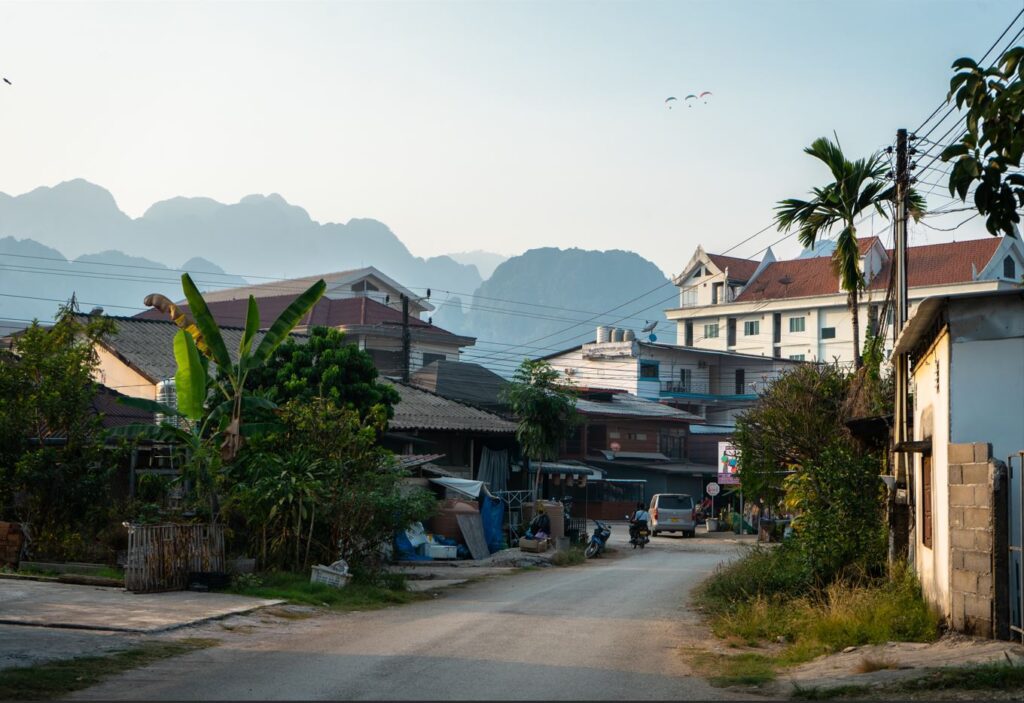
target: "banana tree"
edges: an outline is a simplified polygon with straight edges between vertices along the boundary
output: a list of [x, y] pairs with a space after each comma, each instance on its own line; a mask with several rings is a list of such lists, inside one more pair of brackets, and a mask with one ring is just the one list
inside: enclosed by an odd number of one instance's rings
[[[236, 362], [232, 361], [220, 330], [201, 295], [188, 274], [183, 274], [182, 283], [192, 314], [183, 310], [162, 295], [152, 294], [145, 299], [146, 304], [166, 312], [179, 329], [173, 340], [173, 351], [177, 367], [175, 378], [177, 397], [176, 407], [146, 399], [122, 398], [123, 403], [175, 419], [158, 424], [136, 424], [109, 430], [111, 436], [164, 442], [179, 448], [187, 458], [185, 464], [187, 476], [210, 501], [211, 519], [217, 520], [216, 482], [218, 464], [233, 462], [241, 447], [244, 437], [270, 430], [270, 423], [242, 422], [244, 411], [276, 409], [274, 402], [244, 391], [248, 373], [267, 363], [275, 350], [321, 297], [326, 287], [323, 280], [318, 281], [289, 305], [274, 322], [253, 350], [253, 345], [260, 327], [258, 307], [250, 295], [245, 327], [240, 342]], [[208, 409], [212, 389], [220, 401]], [[216, 364], [219, 374], [215, 376], [210, 371], [211, 360]]]
[[[194, 422], [203, 417], [209, 391], [214, 388], [224, 400], [213, 412], [227, 418], [226, 426], [219, 428], [222, 439], [220, 449], [222, 461], [231, 462], [237, 455], [243, 442], [242, 412], [247, 400], [253, 398], [245, 389], [246, 378], [250, 372], [261, 367], [268, 362], [277, 348], [323, 295], [327, 284], [321, 279], [300, 295], [282, 312], [253, 349], [254, 342], [260, 327], [259, 311], [254, 296], [249, 296], [246, 320], [237, 355], [237, 362], [232, 361], [220, 330], [204, 299], [188, 273], [182, 275], [182, 286], [189, 305], [189, 312], [182, 309], [161, 294], [152, 294], [146, 297], [145, 304], [165, 312], [180, 329], [174, 339], [174, 350], [178, 368], [175, 378], [180, 413]], [[216, 365], [219, 374], [211, 375], [209, 365], [211, 361]]]

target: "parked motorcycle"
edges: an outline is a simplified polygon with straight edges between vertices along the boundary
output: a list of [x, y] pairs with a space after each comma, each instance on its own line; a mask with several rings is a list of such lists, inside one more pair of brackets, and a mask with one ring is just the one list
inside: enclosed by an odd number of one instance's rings
[[[630, 543], [634, 549], [638, 548], [643, 549], [650, 540], [649, 537], [650, 533], [648, 526], [647, 521], [641, 521], [638, 523], [631, 521], [630, 538]], [[626, 515], [627, 521], [631, 517]]]
[[604, 551], [606, 543], [610, 536], [611, 528], [608, 524], [594, 519], [595, 524], [595, 528], [593, 533], [586, 548], [585, 553], [586, 558], [592, 558]]

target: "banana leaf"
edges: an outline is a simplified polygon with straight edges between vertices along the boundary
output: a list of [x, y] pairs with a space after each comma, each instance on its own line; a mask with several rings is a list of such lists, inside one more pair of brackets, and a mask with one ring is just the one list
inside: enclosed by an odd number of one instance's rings
[[259, 366], [267, 361], [276, 349], [293, 329], [321, 298], [326, 288], [324, 280], [320, 279], [291, 303], [281, 314], [266, 333], [248, 363], [253, 367]]

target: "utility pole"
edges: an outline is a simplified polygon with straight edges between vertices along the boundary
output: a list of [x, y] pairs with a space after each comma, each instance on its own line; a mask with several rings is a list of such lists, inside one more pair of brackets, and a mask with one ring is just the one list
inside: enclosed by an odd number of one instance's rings
[[402, 381], [409, 384], [410, 378], [411, 354], [411, 336], [409, 320], [409, 297], [403, 294], [401, 295], [402, 309]]
[[[891, 503], [890, 525], [891, 531], [890, 551], [893, 558], [906, 558], [910, 545], [910, 484], [909, 457], [902, 445], [908, 440], [909, 417], [909, 371], [908, 354], [902, 353], [893, 357], [895, 390], [893, 471], [894, 475], [894, 499]], [[907, 224], [908, 216], [907, 203], [910, 186], [908, 136], [907, 129], [899, 129], [897, 133], [896, 154], [894, 236], [895, 276], [895, 301], [893, 333], [895, 340], [903, 330], [908, 318]]]

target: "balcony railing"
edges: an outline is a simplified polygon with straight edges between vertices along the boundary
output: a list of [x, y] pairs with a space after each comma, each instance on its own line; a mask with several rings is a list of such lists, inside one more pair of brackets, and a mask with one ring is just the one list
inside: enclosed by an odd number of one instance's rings
[[684, 383], [680, 381], [660, 381], [660, 395], [665, 396], [710, 396], [719, 398], [736, 397], [743, 398], [755, 396], [764, 390], [767, 381], [744, 382], [742, 392], [736, 393], [739, 389], [729, 380], [724, 380], [713, 387], [707, 380], [696, 380], [688, 383]]

